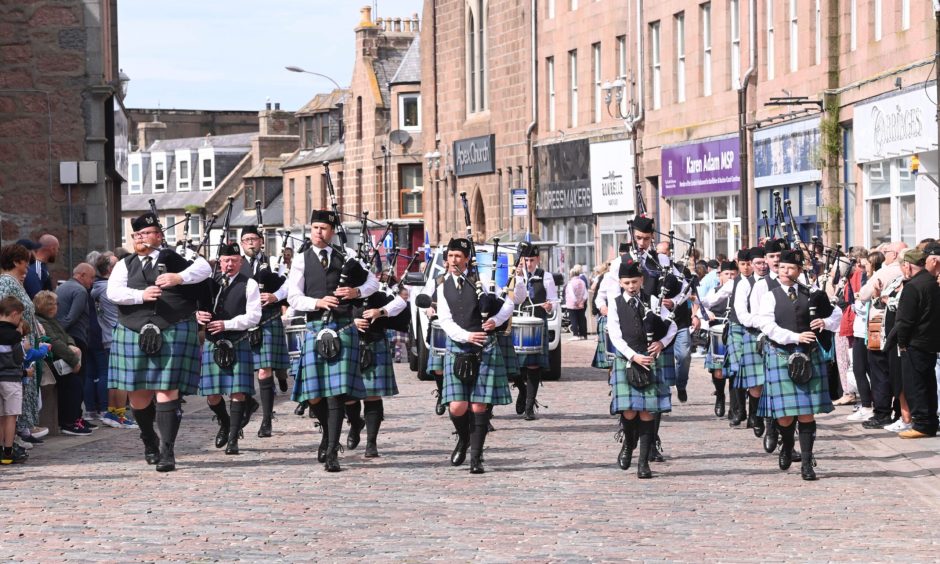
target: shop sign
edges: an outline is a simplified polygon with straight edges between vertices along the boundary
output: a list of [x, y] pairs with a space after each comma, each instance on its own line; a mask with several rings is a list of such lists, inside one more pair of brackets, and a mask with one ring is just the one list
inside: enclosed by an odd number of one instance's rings
[[519, 188], [512, 190], [512, 217], [524, 217], [528, 215], [528, 199], [527, 190]]
[[662, 197], [684, 196], [735, 191], [740, 189], [739, 141], [737, 136], [686, 144], [663, 147], [661, 155], [662, 171]]
[[567, 142], [556, 143], [535, 148], [538, 161], [538, 174], [535, 215], [540, 219], [589, 216], [592, 212], [592, 193], [590, 177], [590, 158], [589, 143], [586, 139]]
[[817, 165], [819, 156], [818, 151], [820, 140], [820, 118], [809, 119], [754, 131], [753, 141], [755, 186], [759, 188], [771, 186], [790, 185], [821, 181], [821, 173]]
[[[936, 105], [928, 95], [925, 87], [919, 87], [906, 93], [881, 99], [871, 103], [857, 105], [854, 111], [853, 130], [856, 159], [859, 163], [882, 160], [903, 155], [908, 155], [937, 149], [937, 140]], [[927, 86], [932, 92], [936, 92], [935, 86]]]
[[594, 213], [609, 213], [633, 211], [635, 206], [635, 192], [633, 188], [634, 174], [633, 170], [634, 156], [633, 143], [630, 139], [612, 142], [596, 143], [590, 145], [590, 169], [592, 201], [592, 209]]
[[454, 141], [453, 146], [453, 152], [455, 167], [455, 176], [460, 177], [495, 173], [495, 134], [483, 136], [463, 139]]

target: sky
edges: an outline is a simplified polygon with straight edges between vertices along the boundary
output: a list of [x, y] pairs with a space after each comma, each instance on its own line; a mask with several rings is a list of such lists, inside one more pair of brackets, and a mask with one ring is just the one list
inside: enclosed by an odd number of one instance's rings
[[283, 67], [291, 65], [329, 76], [342, 86], [349, 84], [354, 56], [354, 30], [361, 18], [360, 8], [377, 3], [378, 17], [410, 17], [417, 12], [421, 19], [422, 0], [126, 0], [118, 3], [119, 66], [130, 78], [125, 105], [130, 108], [238, 110], [261, 110], [268, 99], [281, 103], [282, 109], [297, 110], [317, 93], [330, 91], [335, 86], [328, 80], [306, 74], [288, 72]]

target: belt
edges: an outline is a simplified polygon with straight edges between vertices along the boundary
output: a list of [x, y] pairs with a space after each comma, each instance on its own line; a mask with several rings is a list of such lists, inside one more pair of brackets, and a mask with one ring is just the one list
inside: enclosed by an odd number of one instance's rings
[[753, 336], [757, 336], [761, 334], [761, 333], [760, 329], [744, 326], [745, 330], [751, 335]]
[[[306, 312], [306, 321], [309, 322], [317, 321], [321, 321], [325, 311], [321, 310], [310, 312]], [[342, 323], [346, 321], [349, 321], [353, 318], [350, 316], [344, 316], [333, 314], [333, 321], [337, 323]]]

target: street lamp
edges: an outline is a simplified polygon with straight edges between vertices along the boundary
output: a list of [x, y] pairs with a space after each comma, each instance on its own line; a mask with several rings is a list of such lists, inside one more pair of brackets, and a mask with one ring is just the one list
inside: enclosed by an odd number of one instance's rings
[[323, 74], [311, 71], [306, 70], [302, 68], [295, 66], [286, 66], [285, 69], [291, 72], [308, 74], [316, 76], [327, 79], [335, 85], [337, 89], [343, 89], [335, 80], [328, 76]]

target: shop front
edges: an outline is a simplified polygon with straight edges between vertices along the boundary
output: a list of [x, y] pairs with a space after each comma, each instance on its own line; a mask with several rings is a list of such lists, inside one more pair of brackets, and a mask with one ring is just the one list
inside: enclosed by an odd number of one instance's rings
[[925, 237], [938, 237], [938, 195], [936, 182], [938, 168], [936, 106], [926, 92], [936, 92], [935, 83], [920, 84], [901, 94], [886, 95], [872, 102], [856, 106], [854, 110], [853, 137], [856, 162], [861, 170], [862, 209], [861, 242], [870, 247], [891, 241], [902, 241], [912, 246]]
[[[686, 240], [695, 236], [695, 243], [704, 258], [730, 257], [735, 254], [740, 245], [740, 216], [739, 209], [740, 171], [738, 135], [696, 141], [679, 145], [664, 146], [661, 153], [662, 173], [662, 195], [669, 203], [672, 229], [678, 239]], [[678, 257], [687, 253], [687, 245], [677, 240], [675, 252]]]
[[616, 140], [614, 141], [591, 143], [590, 148], [590, 158], [592, 209], [597, 218], [597, 226], [600, 236], [598, 255], [599, 262], [609, 260], [617, 256], [619, 242], [629, 240], [629, 220], [633, 218], [635, 210], [634, 171], [634, 153], [632, 140]]
[[536, 147], [538, 165], [535, 215], [540, 224], [539, 239], [555, 241], [559, 244], [553, 249], [550, 267], [552, 271], [564, 274], [566, 279], [570, 268], [577, 263], [591, 269], [595, 263], [594, 254], [594, 225], [592, 213], [592, 199], [589, 142], [585, 139]]

